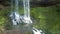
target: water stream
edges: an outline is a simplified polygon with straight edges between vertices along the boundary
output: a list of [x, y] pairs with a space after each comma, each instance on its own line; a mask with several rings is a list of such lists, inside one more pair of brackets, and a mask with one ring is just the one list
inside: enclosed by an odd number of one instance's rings
[[[24, 11], [24, 15], [20, 16], [22, 15], [19, 14], [18, 5], [19, 7], [18, 2], [19, 4], [18, 0], [15, 0], [15, 8], [13, 12], [13, 0], [11, 0], [11, 11], [12, 11], [10, 16], [13, 23], [13, 25], [17, 25], [23, 23], [24, 23], [24, 26], [22, 26], [22, 29], [26, 30], [25, 29], [29, 31], [29, 30], [32, 30], [34, 34], [41, 34], [42, 31], [35, 28], [31, 27], [32, 21], [30, 17], [30, 0], [23, 0]], [[18, 26], [15, 27], [18, 28]], [[20, 26], [20, 28], [21, 28], [21, 27]], [[31, 28], [32, 28], [33, 29], [31, 29]]]
[[30, 7], [29, 0], [23, 0], [24, 10], [24, 15], [25, 17], [29, 17], [30, 19]]
[[[24, 15], [25, 23], [32, 23], [32, 20], [30, 18], [30, 0], [23, 0], [24, 10]], [[33, 27], [32, 31], [33, 31], [34, 34], [45, 34], [41, 31], [43, 30], [39, 30]]]
[[32, 23], [32, 20], [30, 18], [30, 0], [23, 0], [24, 12], [24, 17], [25, 23]]
[[19, 24], [20, 16], [18, 12], [18, 0], [15, 0], [15, 9], [13, 9], [13, 5], [12, 4], [13, 4], [13, 0], [11, 0], [11, 8], [12, 11], [10, 16], [12, 20], [13, 24], [13, 25], [17, 25], [18, 22]]
[[15, 12], [18, 12], [18, 0], [15, 0]]

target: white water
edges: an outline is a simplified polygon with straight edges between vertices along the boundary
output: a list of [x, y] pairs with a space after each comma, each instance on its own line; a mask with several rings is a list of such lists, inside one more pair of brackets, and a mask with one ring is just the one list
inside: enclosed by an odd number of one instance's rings
[[15, 0], [15, 12], [18, 12], [18, 0]]
[[25, 17], [29, 17], [30, 19], [30, 7], [29, 0], [23, 0], [24, 10], [24, 15]]
[[[32, 24], [32, 20], [30, 18], [30, 7], [29, 0], [23, 0], [24, 10], [24, 16], [20, 16], [18, 12], [18, 0], [15, 0], [15, 9], [11, 14], [10, 16], [12, 20], [14, 26], [15, 25], [19, 25], [17, 24], [22, 23], [23, 20], [23, 23], [27, 23], [27, 27], [31, 22]], [[39, 30], [33, 27], [32, 31], [33, 31], [34, 34], [45, 34], [41, 32], [43, 31], [41, 30]], [[12, 9], [10, 10], [13, 10], [12, 6], [13, 8], [13, 5], [11, 5], [11, 7]], [[13, 1], [14, 0], [12, 0], [12, 1]], [[11, 2], [11, 4], [12, 4], [12, 3]]]
[[18, 22], [19, 24], [20, 19], [20, 15], [18, 13], [14, 12], [12, 12], [10, 16], [12, 20], [13, 24], [13, 25], [17, 25]]
[[[24, 16], [20, 16], [18, 10], [18, 2], [19, 4], [18, 0], [15, 0], [15, 10], [11, 13], [10, 17], [12, 18], [13, 25], [17, 25], [17, 23], [21, 23], [21, 22], [29, 24], [30, 23], [32, 23], [32, 20], [30, 18], [30, 7], [29, 0], [23, 0], [24, 10]], [[14, 5], [11, 5], [11, 11], [13, 6]], [[12, 3], [11, 2], [11, 4], [12, 4]]]
[[13, 11], [13, 0], [11, 0], [11, 11]]
[[[31, 0], [23, 0], [24, 10], [24, 20], [22, 20], [26, 23], [32, 23], [32, 22], [30, 18], [30, 6], [29, 1]], [[42, 30], [39, 30], [33, 27], [32, 31], [33, 31], [34, 34], [43, 34], [45, 33], [42, 33]]]
[[33, 29], [32, 29], [34, 34], [44, 34], [42, 30], [39, 30], [33, 27]]
[[30, 4], [29, 0], [23, 0], [24, 10], [24, 22], [27, 23], [32, 23], [31, 19], [30, 18], [30, 6], [29, 2]]
[[13, 0], [11, 0], [11, 11], [12, 11], [10, 16], [12, 20], [13, 24], [13, 25], [17, 25], [17, 22], [18, 24], [20, 20], [20, 16], [18, 12], [18, 0], [15, 0], [15, 10], [13, 12]]

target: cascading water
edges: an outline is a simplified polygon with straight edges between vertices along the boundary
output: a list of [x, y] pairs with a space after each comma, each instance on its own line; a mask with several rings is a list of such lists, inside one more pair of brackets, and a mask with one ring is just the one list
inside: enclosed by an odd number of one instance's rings
[[24, 10], [24, 16], [26, 17], [30, 17], [30, 7], [29, 0], [23, 0]]
[[[10, 1], [12, 1], [11, 4], [11, 10], [12, 12], [10, 16], [12, 20], [13, 24], [13, 25], [17, 25], [23, 23], [26, 25], [22, 26], [22, 30], [25, 31], [25, 29], [29, 31], [30, 30], [32, 30], [34, 34], [41, 34], [42, 31], [41, 30], [39, 31], [38, 29], [34, 28], [31, 27], [32, 19], [31, 21], [30, 14], [30, 7], [29, 0], [23, 0], [24, 10], [24, 17], [23, 15], [21, 16], [19, 15], [18, 8], [18, 0], [15, 0], [15, 10], [13, 12], [13, 7], [12, 3], [13, 5], [13, 0]], [[21, 34], [25, 34], [27, 33], [23, 33]], [[16, 26], [16, 28], [17, 28], [17, 27]], [[21, 28], [21, 27], [20, 26], [20, 28]]]
[[[24, 22], [28, 24], [28, 23], [32, 23], [31, 19], [30, 18], [30, 7], [29, 0], [23, 0], [24, 10], [24, 19], [25, 21]], [[33, 31], [34, 34], [45, 34], [41, 32], [43, 31], [41, 30], [39, 30], [33, 27], [32, 31]]]
[[15, 0], [15, 12], [18, 12], [18, 0]]
[[[22, 31], [24, 31], [22, 34], [26, 34], [26, 32], [33, 32], [31, 31], [31, 24], [30, 23], [32, 23], [31, 19], [30, 19], [30, 8], [29, 8], [29, 0], [27, 1], [26, 5], [25, 3], [23, 3], [24, 4], [24, 15], [20, 16], [18, 11], [18, 0], [15, 0], [15, 10], [14, 11], [12, 11], [11, 15], [10, 15], [11, 18], [14, 26], [13, 27], [15, 30], [17, 29]], [[18, 24], [20, 24], [19, 26]], [[25, 2], [25, 0], [24, 1]], [[19, 28], [21, 28], [19, 29]], [[28, 4], [27, 4], [28, 3]], [[12, 5], [11, 6], [12, 6]], [[27, 13], [27, 14], [26, 13]], [[23, 23], [23, 24], [22, 24]], [[25, 32], [25, 33], [24, 32]]]
[[23, 0], [24, 10], [24, 22], [27, 23], [32, 23], [31, 19], [30, 18], [30, 7], [29, 0]]
[[12, 3], [13, 5], [13, 0], [11, 0], [11, 9], [12, 11], [10, 16], [12, 20], [13, 24], [13, 25], [17, 25], [17, 23], [19, 23], [20, 16], [18, 12], [18, 0], [15, 0], [15, 8], [14, 12], [12, 7], [13, 7]]
[[11, 0], [11, 11], [13, 11], [13, 0]]
[[33, 27], [33, 29], [32, 29], [34, 34], [44, 34], [42, 30], [39, 30]]

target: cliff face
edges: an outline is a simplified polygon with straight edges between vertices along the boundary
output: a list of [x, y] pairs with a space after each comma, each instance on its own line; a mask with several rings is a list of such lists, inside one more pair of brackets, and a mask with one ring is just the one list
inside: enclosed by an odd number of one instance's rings
[[[44, 6], [42, 7], [50, 6], [58, 4], [60, 4], [60, 0], [30, 0], [31, 2], [30, 3], [31, 7], [37, 7]], [[9, 6], [11, 1], [12, 0], [0, 0], [0, 4], [4, 6]]]
[[0, 10], [4, 9], [4, 6], [2, 5], [0, 5]]

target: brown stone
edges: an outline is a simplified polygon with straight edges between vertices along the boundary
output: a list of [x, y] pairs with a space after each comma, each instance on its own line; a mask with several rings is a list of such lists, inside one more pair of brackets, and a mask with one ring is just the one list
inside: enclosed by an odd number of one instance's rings
[[4, 9], [4, 6], [2, 5], [0, 5], [0, 10]]

